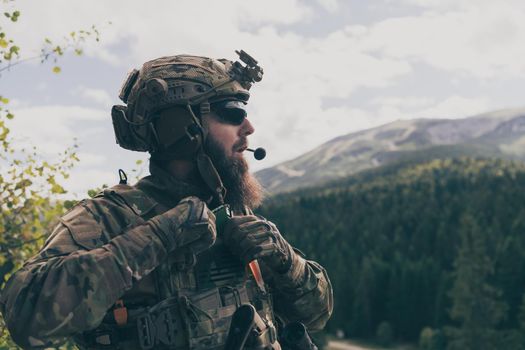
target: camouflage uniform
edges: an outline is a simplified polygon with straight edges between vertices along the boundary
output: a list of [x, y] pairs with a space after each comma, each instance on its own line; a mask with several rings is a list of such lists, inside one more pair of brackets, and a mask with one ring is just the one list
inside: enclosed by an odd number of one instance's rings
[[[179, 303], [185, 292], [193, 292], [198, 286], [197, 265], [193, 268], [177, 271], [177, 264], [170, 260], [161, 241], [144, 222], [174, 206], [183, 198], [192, 195], [205, 200], [209, 198], [202, 188], [177, 181], [152, 163], [150, 168], [152, 175], [141, 180], [135, 186], [119, 185], [104, 191], [92, 199], [83, 200], [62, 218], [39, 254], [26, 263], [8, 282], [1, 296], [2, 312], [14, 340], [23, 347], [50, 346], [76, 334], [76, 341], [83, 342], [82, 332], [95, 329], [101, 324], [114, 324], [115, 301], [122, 300], [128, 311], [128, 324], [109, 337], [102, 331], [93, 335], [102, 343], [114, 340], [119, 337], [124, 339], [120, 346], [126, 349], [139, 349], [133, 312], [152, 306], [164, 299], [176, 296]], [[285, 322], [297, 320], [304, 322], [310, 330], [320, 330], [332, 313], [332, 290], [325, 270], [317, 263], [302, 259], [297, 254], [290, 273], [284, 276], [263, 275], [273, 299], [273, 308], [270, 300], [268, 309], [260, 311], [264, 317], [273, 321], [273, 312]], [[154, 347], [179, 349], [198, 348], [202, 345], [194, 344], [190, 347], [188, 337], [197, 337], [191, 330], [192, 322], [206, 325], [207, 316], [196, 315], [196, 320], [188, 320], [178, 314], [175, 322], [181, 322], [179, 338], [173, 341], [172, 348], [162, 344]], [[248, 287], [239, 298], [241, 302], [251, 302], [263, 309], [267, 308], [265, 303], [254, 299], [265, 299], [259, 295], [251, 275], [242, 270], [240, 282]], [[220, 287], [221, 310], [225, 310], [236, 294]], [[194, 313], [208, 313], [214, 319], [213, 310], [191, 304]], [[217, 287], [205, 289], [211, 294], [217, 293]], [[195, 333], [206, 333], [205, 328]], [[189, 310], [179, 310], [181, 314]]]

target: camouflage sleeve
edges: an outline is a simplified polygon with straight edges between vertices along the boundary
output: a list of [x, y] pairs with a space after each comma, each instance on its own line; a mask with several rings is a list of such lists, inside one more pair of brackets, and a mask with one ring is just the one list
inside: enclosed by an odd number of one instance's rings
[[299, 251], [294, 249], [293, 261], [290, 269], [287, 273], [281, 274], [271, 274], [272, 277], [269, 283], [273, 287], [274, 293], [274, 306], [276, 314], [286, 322], [301, 321], [310, 331], [317, 331], [322, 330], [333, 312], [333, 293], [331, 284], [325, 269], [317, 262], [304, 259], [304, 255]]
[[[92, 208], [84, 203], [75, 207], [67, 220], [63, 220], [56, 228], [40, 253], [10, 277], [0, 297], [0, 307], [13, 340], [23, 347], [46, 347], [60, 343], [67, 337], [79, 332], [95, 328], [102, 320], [107, 311], [124, 292], [132, 287], [133, 283], [152, 271], [167, 255], [166, 248], [148, 223], [143, 221], [120, 232], [116, 237], [104, 239], [97, 245], [92, 244], [109, 234], [103, 230], [111, 224], [100, 224], [100, 219], [93, 215]], [[126, 227], [126, 220], [112, 224], [115, 226]], [[112, 220], [106, 216], [103, 220]]]

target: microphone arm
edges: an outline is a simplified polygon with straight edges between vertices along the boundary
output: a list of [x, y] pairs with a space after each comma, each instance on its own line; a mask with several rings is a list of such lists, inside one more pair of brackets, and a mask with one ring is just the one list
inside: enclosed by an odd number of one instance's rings
[[257, 160], [261, 160], [265, 158], [266, 154], [266, 152], [264, 148], [260, 147], [255, 149], [247, 148], [246, 150], [254, 153], [254, 158]]

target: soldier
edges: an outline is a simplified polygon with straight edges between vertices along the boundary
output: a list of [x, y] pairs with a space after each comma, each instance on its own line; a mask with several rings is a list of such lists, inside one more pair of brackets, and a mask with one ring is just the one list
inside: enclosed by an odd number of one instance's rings
[[131, 187], [124, 181], [90, 199], [83, 200], [62, 217], [40, 252], [11, 277], [1, 295], [0, 306], [12, 338], [22, 347], [42, 348], [55, 345], [71, 337], [81, 349], [223, 349], [232, 315], [243, 304], [252, 304], [263, 321], [265, 330], [259, 336], [259, 346], [277, 349], [276, 328], [290, 322], [300, 321], [311, 331], [321, 330], [332, 313], [333, 302], [331, 285], [324, 269], [288, 244], [274, 224], [250, 211], [261, 203], [261, 188], [248, 169], [243, 153], [248, 148], [247, 137], [255, 131], [245, 112], [251, 84], [262, 79], [262, 70], [253, 58], [241, 51], [241, 62], [186, 55], [163, 57], [145, 63], [141, 69], [132, 71], [123, 86], [119, 97], [127, 106], [113, 106], [112, 115], [117, 142], [124, 149], [150, 152], [150, 174]]

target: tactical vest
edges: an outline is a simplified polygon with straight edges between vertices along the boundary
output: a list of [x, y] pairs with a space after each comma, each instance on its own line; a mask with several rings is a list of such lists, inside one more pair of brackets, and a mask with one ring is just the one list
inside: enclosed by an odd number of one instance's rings
[[[109, 309], [103, 321], [96, 329], [85, 332], [74, 337], [79, 349], [223, 349], [233, 313], [242, 304], [251, 303], [268, 326], [267, 334], [263, 334], [264, 343], [273, 344], [276, 339], [271, 295], [258, 285], [251, 271], [235, 256], [231, 254], [219, 235], [215, 244], [208, 250], [198, 255], [195, 260], [192, 255], [171, 255], [168, 260], [138, 282], [117, 301], [113, 307]], [[129, 210], [129, 226], [121, 229], [122, 231], [143, 223], [151, 218], [168, 210], [145, 193], [137, 188], [125, 185], [118, 185], [101, 193], [96, 197], [104, 197], [115, 202]], [[81, 225], [75, 226], [74, 218], [67, 223], [74, 236], [92, 249], [103, 244], [99, 237], [87, 237], [75, 229], [82, 230]]]

